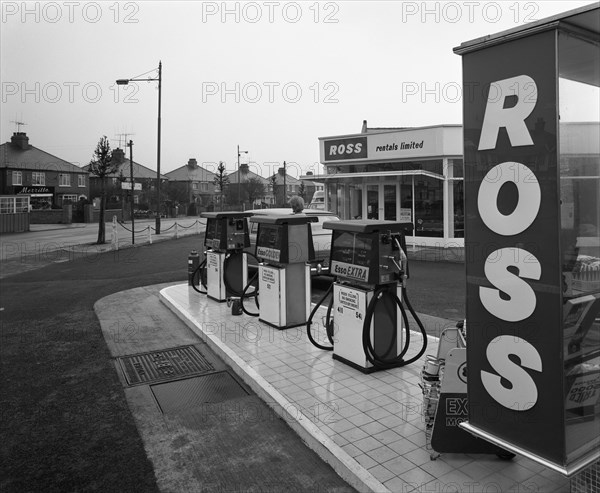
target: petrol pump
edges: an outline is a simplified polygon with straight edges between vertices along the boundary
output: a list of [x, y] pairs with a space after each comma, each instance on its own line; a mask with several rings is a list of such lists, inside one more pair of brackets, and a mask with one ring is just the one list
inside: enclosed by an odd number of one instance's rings
[[[335, 344], [330, 348], [316, 344], [320, 348], [333, 350], [333, 358], [343, 362], [365, 373], [406, 365], [418, 359], [425, 351], [427, 339], [424, 329], [411, 307], [405, 292], [405, 283], [408, 276], [405, 235], [412, 231], [412, 223], [371, 220], [353, 220], [348, 221], [325, 222], [322, 227], [333, 230], [331, 247], [330, 272], [337, 277], [333, 285], [332, 309], [336, 325], [327, 321], [330, 339]], [[410, 343], [410, 334], [403, 299], [420, 327], [424, 340], [423, 347], [416, 356], [407, 360], [403, 359]], [[308, 332], [311, 342], [315, 343], [311, 335], [309, 323]], [[331, 333], [334, 326], [338, 329], [336, 334]], [[403, 326], [405, 330], [404, 342], [402, 335]]]
[[247, 219], [252, 214], [243, 212], [207, 212], [200, 215], [208, 220], [207, 221], [204, 245], [208, 249], [206, 253], [207, 287], [207, 296], [219, 302], [227, 301], [230, 297], [240, 297], [247, 282], [247, 259], [243, 249], [250, 246], [249, 233]]
[[299, 214], [289, 214], [277, 216], [253, 216], [250, 221], [258, 223], [256, 246], [256, 256], [259, 260], [258, 283], [260, 296], [259, 320], [278, 329], [285, 329], [306, 325], [310, 311], [310, 260], [314, 259], [314, 249], [310, 222], [316, 222], [318, 217]]

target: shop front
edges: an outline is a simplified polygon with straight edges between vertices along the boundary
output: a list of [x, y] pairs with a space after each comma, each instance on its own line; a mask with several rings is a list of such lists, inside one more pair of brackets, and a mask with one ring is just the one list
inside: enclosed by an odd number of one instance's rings
[[406, 240], [413, 245], [439, 247], [464, 247], [462, 127], [458, 125], [440, 125], [428, 127], [397, 129], [363, 129], [363, 133], [320, 138], [320, 159], [325, 168], [325, 174], [309, 176], [311, 180], [325, 183], [325, 208], [337, 214], [343, 219], [381, 219], [414, 223], [414, 235]]
[[53, 199], [55, 191], [55, 187], [35, 185], [28, 186], [13, 186], [13, 193], [16, 195], [26, 195], [30, 197], [30, 209], [50, 209], [53, 203]]

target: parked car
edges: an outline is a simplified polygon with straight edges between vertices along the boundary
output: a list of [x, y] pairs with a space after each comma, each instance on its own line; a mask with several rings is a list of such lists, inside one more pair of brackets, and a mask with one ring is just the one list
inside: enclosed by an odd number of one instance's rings
[[[310, 216], [316, 216], [319, 221], [309, 223], [311, 226], [315, 256], [313, 274], [326, 273], [329, 271], [329, 266], [332, 230], [323, 228], [323, 223], [329, 221], [340, 221], [339, 217], [329, 211], [325, 211], [312, 209], [304, 209], [303, 214]], [[246, 211], [256, 215], [280, 215], [291, 214], [291, 208], [273, 208], [271, 209], [258, 209]], [[256, 237], [258, 229], [258, 223], [249, 221], [251, 246], [246, 250], [254, 255], [256, 248]], [[252, 257], [249, 261], [251, 267], [255, 262]]]
[[308, 206], [307, 209], [314, 210], [322, 210], [322, 211], [326, 210], [325, 207], [325, 199], [324, 192], [322, 191], [316, 191], [313, 195], [311, 202]]

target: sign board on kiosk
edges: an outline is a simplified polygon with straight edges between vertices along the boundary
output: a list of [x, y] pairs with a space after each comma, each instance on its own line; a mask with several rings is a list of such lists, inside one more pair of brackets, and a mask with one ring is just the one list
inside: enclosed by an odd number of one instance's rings
[[[599, 459], [600, 441], [599, 385], [600, 345], [598, 318], [600, 283], [589, 283], [579, 291], [569, 280], [587, 257], [600, 264], [600, 241], [597, 233], [586, 236], [581, 227], [572, 229], [572, 222], [583, 222], [584, 215], [598, 227], [600, 177], [593, 173], [587, 186], [573, 181], [571, 175], [585, 172], [583, 163], [565, 156], [567, 146], [560, 133], [566, 132], [565, 114], [559, 119], [559, 93], [569, 80], [583, 86], [598, 87], [598, 44], [588, 45], [584, 37], [571, 37], [566, 31], [579, 24], [597, 28], [598, 6], [593, 5], [500, 34], [468, 42], [454, 50], [463, 57], [463, 84], [466, 294], [469, 422], [461, 424], [465, 429], [519, 455], [524, 455], [568, 476]], [[569, 356], [570, 336], [579, 333], [583, 349], [575, 361]], [[583, 143], [576, 152], [585, 153], [585, 146], [592, 146], [591, 159], [598, 163], [598, 131], [593, 141]], [[589, 296], [585, 302], [572, 302], [577, 296]], [[581, 255], [582, 244], [590, 247], [586, 256]], [[571, 312], [571, 323], [564, 323]]]
[[206, 212], [201, 214], [202, 217], [207, 219], [206, 231], [205, 235], [204, 246], [218, 251], [239, 250], [246, 248], [250, 246], [250, 242], [247, 219], [253, 214], [244, 212]]
[[314, 259], [314, 248], [312, 240], [312, 231], [308, 223], [318, 221], [317, 216], [308, 216], [301, 214], [278, 215], [256, 215], [250, 220], [259, 224], [256, 243], [256, 255], [258, 259], [273, 264], [286, 264], [307, 262]]
[[412, 233], [413, 223], [403, 223], [388, 221], [366, 220], [324, 222], [323, 228], [333, 230], [331, 246], [331, 273], [337, 277], [368, 285], [395, 283], [398, 279], [394, 276], [395, 266], [391, 256], [392, 252], [398, 249], [394, 241], [387, 239], [389, 234], [401, 233], [400, 238], [404, 242], [404, 236]]

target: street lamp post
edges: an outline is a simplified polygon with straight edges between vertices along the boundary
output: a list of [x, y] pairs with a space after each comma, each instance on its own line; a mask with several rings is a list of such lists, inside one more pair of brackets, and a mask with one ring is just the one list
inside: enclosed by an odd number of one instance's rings
[[238, 175], [238, 203], [241, 204], [240, 192], [241, 186], [241, 178], [240, 159], [241, 153], [245, 153], [248, 154], [248, 151], [240, 151], [239, 146], [238, 144], [237, 149], [237, 155]]
[[133, 165], [132, 152], [133, 146], [133, 142], [131, 139], [127, 145], [129, 147], [130, 153], [129, 159], [130, 163], [130, 183], [131, 187], [130, 192], [130, 207], [132, 230], [132, 244], [135, 244], [135, 234], [134, 211], [134, 198], [133, 200], [134, 192], [134, 184]]
[[157, 182], [156, 189], [157, 211], [155, 229], [155, 234], [160, 234], [161, 225], [160, 214], [161, 186], [160, 172], [161, 154], [161, 103], [162, 81], [162, 62], [159, 60], [158, 73], [158, 77], [153, 78], [149, 77], [145, 78], [138, 78], [120, 79], [116, 80], [116, 85], [127, 85], [133, 81], [158, 81], [158, 120], [157, 143]]

